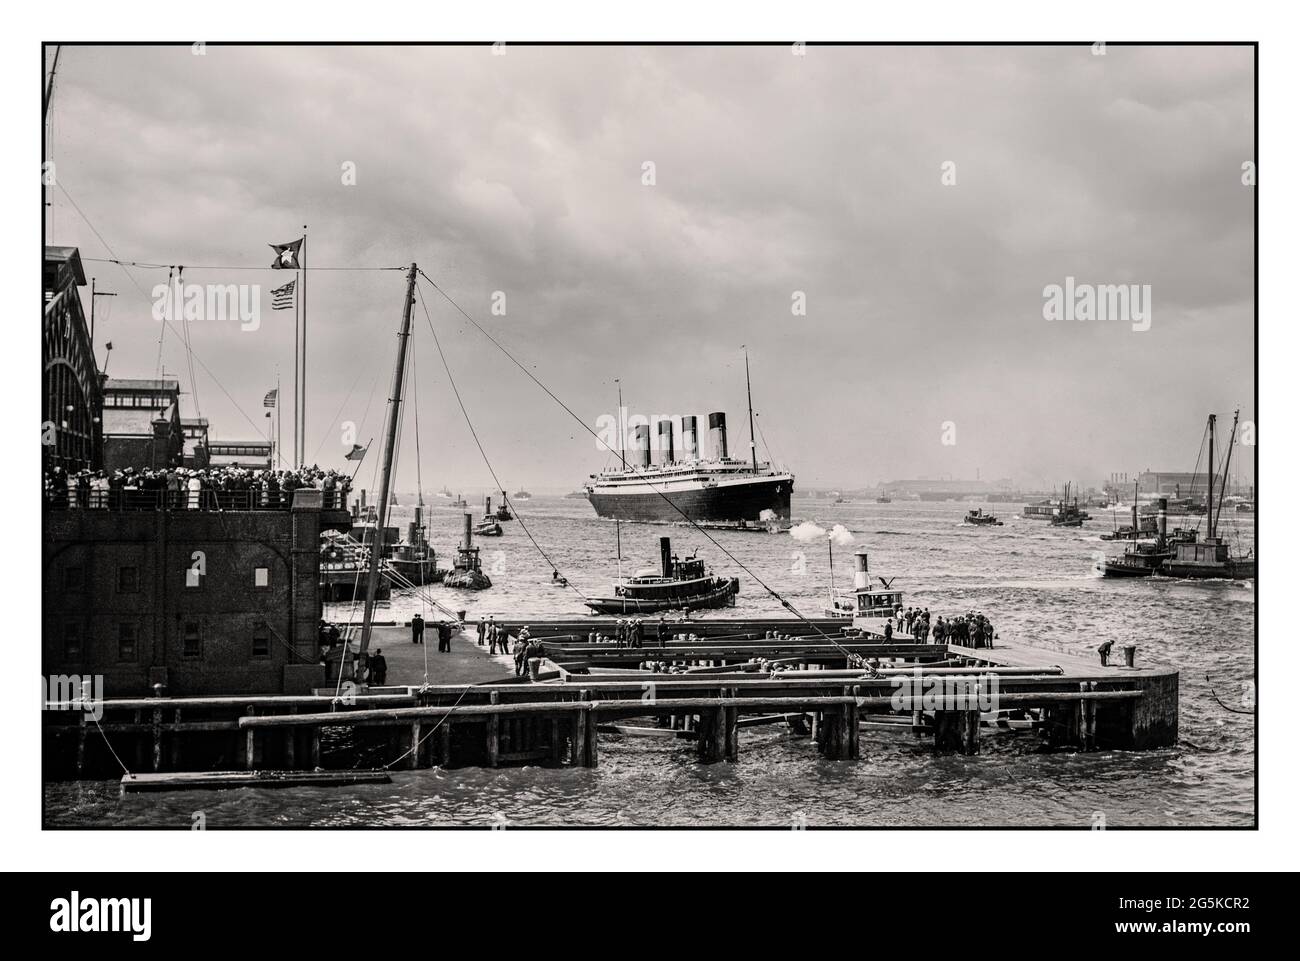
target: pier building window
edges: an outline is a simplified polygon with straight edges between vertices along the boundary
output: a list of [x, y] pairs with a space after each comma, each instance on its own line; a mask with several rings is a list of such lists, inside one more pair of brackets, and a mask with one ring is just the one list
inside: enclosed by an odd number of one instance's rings
[[118, 573], [118, 591], [122, 593], [134, 593], [139, 591], [139, 575], [138, 568], [134, 566], [124, 566], [119, 568]]
[[79, 566], [71, 565], [64, 568], [63, 573], [63, 587], [65, 591], [80, 591], [83, 586], [83, 569]]
[[252, 656], [256, 658], [266, 657], [270, 657], [270, 650], [269, 637], [262, 635], [254, 636], [252, 643]]
[[136, 657], [136, 625], [122, 622], [119, 626], [118, 643], [118, 661], [134, 661]]
[[266, 567], [255, 567], [254, 572], [254, 588], [265, 588], [269, 587], [269, 569]]
[[63, 648], [64, 656], [70, 658], [79, 658], [82, 653], [80, 624], [76, 622], [65, 622], [63, 633]]
[[182, 653], [184, 657], [202, 657], [202, 639], [201, 626], [196, 622], [186, 622], [184, 626]]

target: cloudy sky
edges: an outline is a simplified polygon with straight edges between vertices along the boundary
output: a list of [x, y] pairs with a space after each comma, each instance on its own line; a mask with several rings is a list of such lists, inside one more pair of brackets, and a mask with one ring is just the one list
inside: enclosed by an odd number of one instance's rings
[[[269, 243], [292, 240], [309, 224], [309, 267], [394, 267], [416, 262], [592, 427], [615, 407], [615, 377], [635, 414], [729, 413], [736, 452], [746, 443], [743, 344], [749, 347], [761, 434], [802, 485], [849, 486], [911, 476], [1009, 477], [1026, 486], [1099, 481], [1112, 471], [1192, 470], [1208, 411], [1253, 419], [1253, 189], [1242, 184], [1242, 164], [1253, 159], [1253, 50], [1242, 47], [996, 47], [788, 47], [514, 47], [497, 56], [487, 47], [178, 47], [65, 47], [59, 66], [50, 128], [59, 187], [49, 191], [48, 242], [77, 245], [86, 256], [183, 265], [187, 282], [260, 284], [263, 324], [245, 333], [234, 320], [191, 324], [197, 383], [191, 383], [182, 339], [165, 331], [161, 366], [187, 389], [183, 413], [210, 417], [216, 437], [245, 438], [266, 426], [260, 401], [280, 373], [285, 398], [292, 394], [293, 318], [269, 309], [269, 290], [288, 278], [269, 266]], [[356, 421], [361, 442], [379, 435], [405, 286], [400, 271], [320, 270], [309, 274], [308, 461], [340, 463], [343, 421]], [[425, 299], [471, 416], [504, 484], [571, 489], [607, 461], [591, 437], [427, 287]], [[417, 302], [415, 344], [424, 487], [486, 488], [491, 482], [458, 410]], [[87, 273], [120, 296], [100, 302], [97, 342], [113, 341], [110, 375], [155, 377], [160, 333], [148, 294], [168, 273], [87, 261]], [[1124, 320], [1044, 320], [1044, 287], [1075, 283], [1151, 285], [1150, 330]], [[398, 488], [415, 486], [411, 415]], [[505, 316], [491, 314], [495, 291], [505, 293]], [[791, 312], [796, 291], [806, 297], [806, 314]]]

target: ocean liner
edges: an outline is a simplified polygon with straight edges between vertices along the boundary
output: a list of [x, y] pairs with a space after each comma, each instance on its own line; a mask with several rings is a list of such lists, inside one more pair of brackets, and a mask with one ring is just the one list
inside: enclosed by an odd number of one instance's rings
[[686, 415], [681, 418], [681, 451], [674, 448], [673, 421], [664, 418], [657, 423], [658, 449], [652, 464], [648, 425], [632, 425], [632, 446], [617, 469], [591, 475], [585, 489], [589, 500], [599, 517], [635, 521], [677, 522], [682, 520], [738, 523], [789, 520], [794, 476], [757, 460], [755, 452], [749, 462], [729, 458], [725, 412], [708, 414], [714, 457], [711, 461], [700, 459], [695, 416]]

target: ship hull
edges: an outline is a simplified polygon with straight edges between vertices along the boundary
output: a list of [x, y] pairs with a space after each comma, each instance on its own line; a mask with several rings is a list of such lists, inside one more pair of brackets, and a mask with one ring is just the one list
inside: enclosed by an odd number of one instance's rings
[[742, 483], [729, 483], [710, 488], [704, 487], [681, 490], [664, 489], [662, 494], [653, 491], [637, 492], [603, 493], [599, 488], [589, 491], [588, 499], [599, 517], [611, 519], [651, 522], [677, 522], [685, 518], [695, 521], [731, 522], [744, 521], [759, 522], [763, 512], [770, 510], [782, 521], [790, 518], [792, 482], [789, 478], [760, 479]]
[[739, 584], [732, 580], [726, 584], [709, 591], [693, 595], [672, 597], [643, 597], [627, 596], [589, 599], [584, 603], [596, 613], [618, 615], [660, 613], [672, 611], [711, 609], [734, 606]]
[[1167, 577], [1182, 579], [1228, 579], [1237, 580], [1252, 579], [1256, 577], [1256, 564], [1252, 560], [1243, 562], [1230, 562], [1225, 565], [1195, 564], [1168, 562], [1162, 567], [1160, 573]]

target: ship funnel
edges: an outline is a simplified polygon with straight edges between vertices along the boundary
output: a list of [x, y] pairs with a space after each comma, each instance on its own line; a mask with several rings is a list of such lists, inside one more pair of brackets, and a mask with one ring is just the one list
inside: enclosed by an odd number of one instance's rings
[[1167, 498], [1162, 497], [1157, 500], [1158, 510], [1157, 530], [1159, 547], [1163, 547], [1166, 542], [1167, 530]]
[[668, 465], [674, 462], [674, 452], [672, 422], [670, 419], [663, 419], [658, 422], [657, 429], [657, 438], [658, 442], [655, 459], [655, 463], [662, 465]]
[[697, 430], [697, 418], [693, 415], [683, 415], [682, 420], [681, 434], [682, 438], [682, 460], [699, 460], [699, 450]]
[[855, 561], [854, 584], [854, 590], [863, 590], [869, 588], [868, 557], [868, 551], [864, 548], [860, 548], [854, 552]]
[[634, 468], [643, 469], [650, 465], [649, 424], [634, 424], [633, 429], [631, 459], [631, 463]]
[[473, 517], [471, 512], [466, 511], [463, 516], [463, 525], [462, 548], [468, 550], [472, 545]]
[[672, 564], [671, 541], [670, 537], [663, 535], [660, 539], [660, 546], [662, 573], [665, 578], [672, 578]]
[[492, 499], [490, 495], [485, 495], [485, 517], [492, 515]]
[[715, 412], [709, 414], [709, 425], [715, 458], [719, 460], [725, 460], [728, 456], [726, 421], [725, 412]]

